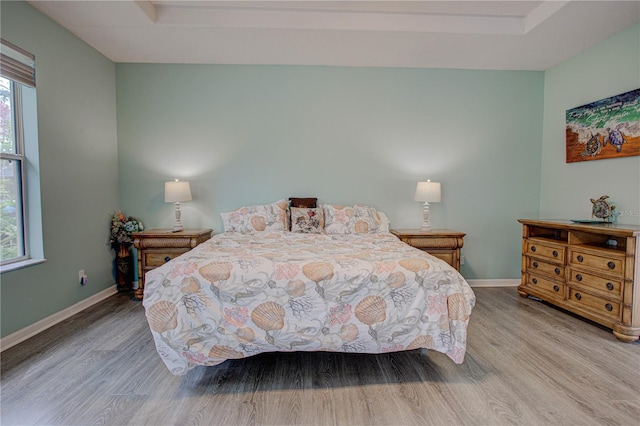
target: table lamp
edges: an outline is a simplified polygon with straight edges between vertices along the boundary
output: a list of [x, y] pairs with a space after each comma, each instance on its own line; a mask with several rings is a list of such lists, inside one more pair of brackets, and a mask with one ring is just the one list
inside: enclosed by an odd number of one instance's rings
[[429, 221], [429, 202], [436, 203], [441, 201], [441, 184], [438, 182], [432, 182], [428, 179], [427, 182], [418, 182], [417, 185], [414, 200], [424, 202], [423, 211], [423, 222], [421, 227], [421, 231], [430, 231], [431, 227]]
[[183, 230], [183, 226], [181, 220], [180, 202], [191, 201], [192, 197], [190, 189], [189, 182], [176, 180], [174, 181], [165, 182], [165, 203], [175, 203], [175, 213], [176, 221], [173, 228], [173, 232], [178, 232]]

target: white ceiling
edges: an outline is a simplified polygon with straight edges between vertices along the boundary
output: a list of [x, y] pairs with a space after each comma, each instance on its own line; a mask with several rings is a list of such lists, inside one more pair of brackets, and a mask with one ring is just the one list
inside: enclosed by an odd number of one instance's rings
[[501, 1], [305, 1], [233, 0], [229, 1], [133, 0], [29, 1], [29, 3], [115, 62], [321, 65], [529, 70], [545, 70], [590, 47], [610, 36], [640, 21], [640, 1], [590, 1], [585, 0]]

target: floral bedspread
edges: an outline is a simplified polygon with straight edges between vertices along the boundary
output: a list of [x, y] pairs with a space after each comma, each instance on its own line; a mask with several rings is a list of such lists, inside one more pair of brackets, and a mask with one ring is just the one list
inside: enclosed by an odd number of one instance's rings
[[285, 351], [328, 351], [378, 353], [426, 348], [444, 353], [456, 363], [462, 363], [465, 356], [468, 320], [476, 298], [461, 275], [443, 261], [401, 242], [390, 233], [334, 235], [276, 232], [250, 235], [234, 233], [220, 234], [179, 257], [147, 273], [143, 304], [159, 355], [173, 374], [182, 375], [197, 365], [216, 365], [228, 359], [237, 359], [264, 352]]

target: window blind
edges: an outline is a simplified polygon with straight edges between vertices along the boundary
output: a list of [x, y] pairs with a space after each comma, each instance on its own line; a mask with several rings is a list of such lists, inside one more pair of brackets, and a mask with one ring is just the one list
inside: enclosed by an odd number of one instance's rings
[[35, 74], [35, 56], [32, 54], [10, 43], [3, 39], [0, 39], [0, 74], [4, 77], [18, 82], [31, 87], [36, 87]]

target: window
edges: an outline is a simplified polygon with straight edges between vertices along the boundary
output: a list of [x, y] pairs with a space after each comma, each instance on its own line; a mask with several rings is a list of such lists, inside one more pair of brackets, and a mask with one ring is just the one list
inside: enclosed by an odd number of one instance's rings
[[9, 79], [0, 76], [0, 145], [1, 151], [0, 159], [0, 237], [2, 262], [25, 257], [24, 237], [25, 231], [22, 210], [23, 187], [22, 181], [24, 158], [22, 146], [21, 127], [20, 112], [20, 91], [15, 89], [16, 83]]
[[[37, 223], [40, 218], [37, 134], [36, 101], [35, 94], [35, 63], [34, 56], [0, 38], [0, 220], [0, 266], [3, 271], [32, 263], [36, 257], [42, 257], [42, 246], [40, 226], [36, 225], [32, 236], [31, 222]], [[37, 197], [37, 201], [32, 197], [31, 190]], [[35, 201], [31, 207], [31, 199]], [[39, 243], [32, 238], [37, 237]]]

